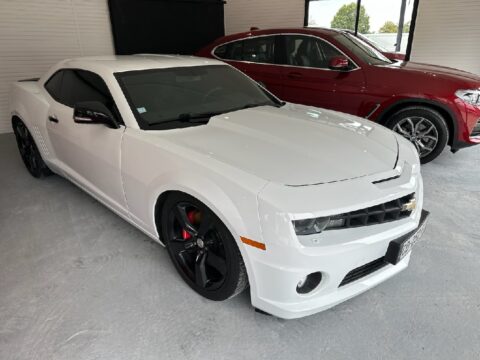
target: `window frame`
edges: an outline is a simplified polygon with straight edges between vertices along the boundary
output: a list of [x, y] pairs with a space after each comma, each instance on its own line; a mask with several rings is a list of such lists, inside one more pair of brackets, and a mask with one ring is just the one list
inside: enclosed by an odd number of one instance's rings
[[[271, 65], [285, 67], [290, 67], [306, 69], [314, 69], [322, 71], [349, 72], [362, 69], [361, 68], [356, 61], [355, 61], [343, 51], [329, 41], [317, 35], [302, 33], [298, 32], [298, 33], [287, 32], [285, 33], [266, 34], [250, 36], [225, 42], [218, 45], [213, 48], [210, 53], [212, 57], [220, 61], [237, 62], [250, 64], [267, 65]], [[328, 68], [306, 67], [279, 63], [280, 59], [285, 59], [285, 36], [301, 36], [312, 37], [326, 43], [334, 48], [345, 57], [354, 65], [354, 69], [344, 70], [337, 70]], [[275, 62], [273, 63], [252, 62], [244, 60], [237, 60], [223, 59], [215, 55], [215, 50], [219, 47], [232, 43], [260, 37], [265, 37], [267, 36], [271, 36], [275, 37], [275, 41], [274, 56]], [[277, 53], [279, 49], [282, 53], [281, 54]]]

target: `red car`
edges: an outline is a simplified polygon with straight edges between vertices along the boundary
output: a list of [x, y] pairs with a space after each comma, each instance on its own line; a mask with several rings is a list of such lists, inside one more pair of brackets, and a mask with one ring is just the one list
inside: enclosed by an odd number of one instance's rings
[[218, 58], [232, 65], [256, 80], [277, 96], [287, 101], [331, 109], [353, 114], [378, 122], [401, 134], [415, 144], [423, 163], [429, 162], [439, 155], [448, 143], [454, 152], [464, 147], [480, 143], [480, 76], [455, 69], [411, 62], [394, 62], [357, 37], [340, 30], [312, 28], [257, 30], [223, 37], [198, 52], [198, 56]]

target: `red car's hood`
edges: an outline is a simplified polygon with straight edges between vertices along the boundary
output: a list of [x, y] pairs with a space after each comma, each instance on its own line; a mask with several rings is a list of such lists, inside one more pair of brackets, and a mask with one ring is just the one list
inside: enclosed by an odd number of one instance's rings
[[442, 66], [427, 64], [412, 62], [402, 62], [398, 63], [395, 63], [389, 66], [397, 67], [405, 71], [414, 72], [420, 72], [426, 75], [443, 77], [448, 79], [457, 80], [465, 82], [475, 82], [480, 84], [480, 76], [464, 71], [452, 68]]

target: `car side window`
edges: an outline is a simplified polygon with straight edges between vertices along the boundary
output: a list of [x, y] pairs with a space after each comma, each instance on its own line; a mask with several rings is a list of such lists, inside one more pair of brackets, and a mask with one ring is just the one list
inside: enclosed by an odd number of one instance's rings
[[222, 45], [216, 48], [214, 52], [214, 55], [221, 59], [228, 60], [245, 61], [261, 63], [274, 63], [274, 52], [275, 40], [274, 36], [264, 36], [243, 40], [237, 41]]
[[113, 99], [103, 79], [98, 75], [89, 71], [72, 69], [64, 70], [61, 91], [65, 100], [65, 106], [74, 107], [76, 103], [87, 101], [98, 101], [102, 103], [112, 110], [113, 103]]
[[62, 98], [61, 88], [63, 75], [63, 71], [58, 71], [50, 77], [50, 78], [45, 84], [45, 88], [48, 93], [57, 101], [63, 103], [64, 101], [63, 96]]
[[262, 63], [274, 63], [274, 47], [275, 41], [273, 36], [266, 36], [262, 37], [258, 37], [249, 39], [244, 41], [243, 48], [243, 60], [246, 61]]
[[344, 56], [341, 52], [331, 45], [320, 39], [311, 36], [294, 35], [285, 37], [286, 59], [286, 63], [293, 66], [319, 68], [324, 69], [328, 69], [330, 60], [336, 56]]
[[216, 56], [221, 59], [226, 59], [227, 53], [228, 44], [226, 44], [216, 47], [213, 53]]

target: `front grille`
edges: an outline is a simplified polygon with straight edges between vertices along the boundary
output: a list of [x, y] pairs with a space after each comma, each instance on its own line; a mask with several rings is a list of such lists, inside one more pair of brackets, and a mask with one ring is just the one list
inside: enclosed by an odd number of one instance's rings
[[380, 258], [375, 260], [371, 262], [356, 268], [349, 272], [342, 281], [338, 287], [341, 287], [355, 281], [372, 273], [382, 268], [387, 265], [384, 256]]
[[345, 213], [339, 215], [331, 216], [330, 221], [334, 221], [340, 225], [325, 229], [327, 230], [340, 229], [380, 224], [405, 218], [411, 215], [411, 210], [404, 210], [404, 206], [414, 198], [414, 193], [406, 196], [378, 205], [351, 212]]

